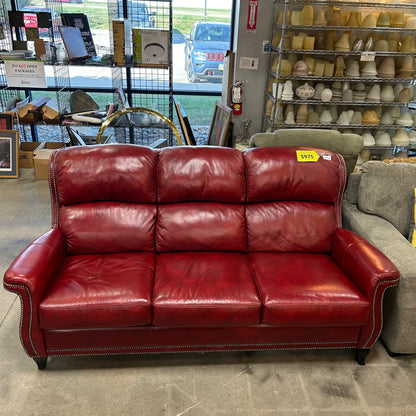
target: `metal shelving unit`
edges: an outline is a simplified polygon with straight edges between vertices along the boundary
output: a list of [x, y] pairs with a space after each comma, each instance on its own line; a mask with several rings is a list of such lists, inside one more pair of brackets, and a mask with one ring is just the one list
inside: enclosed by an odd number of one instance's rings
[[[311, 74], [303, 76], [281, 75], [281, 66], [283, 58], [296, 56], [298, 61], [307, 57], [311, 59], [323, 59], [335, 63], [336, 57], [342, 57], [346, 60], [354, 60], [359, 62], [364, 53], [372, 54], [377, 62], [386, 57], [393, 57], [396, 62], [406, 56], [416, 56], [416, 52], [370, 51], [341, 51], [321, 49], [296, 49], [288, 48], [288, 36], [302, 34], [315, 37], [318, 32], [325, 36], [335, 31], [339, 39], [341, 33], [349, 32], [352, 37], [360, 37], [364, 39], [371, 34], [379, 37], [400, 36], [402, 41], [406, 36], [416, 35], [416, 30], [412, 28], [343, 26], [326, 26], [292, 25], [290, 19], [290, 12], [299, 11], [306, 5], [312, 5], [315, 10], [333, 6], [344, 11], [358, 11], [368, 13], [382, 10], [389, 11], [402, 10], [407, 13], [416, 14], [416, 3], [391, 3], [338, 1], [330, 0], [326, 1], [320, 0], [312, 2], [303, 0], [274, 0], [274, 13], [270, 39], [275, 39], [275, 35], [280, 35], [279, 45], [271, 45], [269, 56], [269, 68], [265, 91], [263, 129], [270, 131], [279, 128], [326, 128], [344, 130], [348, 129], [369, 131], [382, 129], [394, 131], [400, 129], [414, 130], [416, 128], [397, 125], [339, 125], [335, 123], [327, 124], [291, 123], [282, 122], [281, 115], [289, 105], [293, 105], [296, 111], [298, 106], [307, 104], [308, 108], [335, 106], [339, 112], [345, 109], [363, 110], [373, 108], [377, 111], [381, 111], [389, 107], [399, 107], [402, 113], [414, 107], [414, 98], [412, 93], [410, 103], [406, 103], [394, 101], [385, 102], [359, 101], [345, 101], [333, 98], [327, 102], [315, 98], [301, 99], [296, 96], [295, 91], [297, 87], [306, 82], [312, 87], [319, 82], [329, 89], [334, 82], [349, 83], [353, 86], [359, 83], [364, 83], [369, 88], [377, 84], [382, 87], [386, 85], [412, 87], [415, 83], [414, 78], [384, 78], [377, 76], [373, 78], [359, 77], [318, 76]], [[283, 84], [289, 80], [293, 82], [294, 99], [284, 100], [279, 95], [278, 83]], [[276, 82], [275, 88], [271, 87]], [[280, 117], [276, 117], [279, 111]]]

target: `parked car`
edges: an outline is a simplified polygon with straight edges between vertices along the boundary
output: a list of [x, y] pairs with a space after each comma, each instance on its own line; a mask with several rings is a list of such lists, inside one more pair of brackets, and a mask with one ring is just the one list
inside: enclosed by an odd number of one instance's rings
[[[127, 15], [130, 21], [133, 28], [151, 28], [155, 27], [156, 19], [156, 11], [150, 11], [150, 9], [146, 3], [142, 1], [128, 0], [127, 3]], [[122, 10], [123, 1], [119, 0], [118, 4], [119, 6], [119, 16], [123, 18], [123, 8]]]
[[196, 82], [200, 80], [221, 80], [223, 75], [224, 63], [224, 56], [226, 51], [229, 47], [231, 25], [226, 23], [198, 22], [193, 25], [189, 35], [185, 36], [185, 69], [189, 82]]

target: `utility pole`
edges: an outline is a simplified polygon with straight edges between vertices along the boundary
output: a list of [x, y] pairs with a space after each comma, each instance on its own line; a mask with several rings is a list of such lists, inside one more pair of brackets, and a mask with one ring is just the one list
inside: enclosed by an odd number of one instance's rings
[[207, 17], [207, 0], [205, 0], [204, 16], [204, 21], [206, 21]]

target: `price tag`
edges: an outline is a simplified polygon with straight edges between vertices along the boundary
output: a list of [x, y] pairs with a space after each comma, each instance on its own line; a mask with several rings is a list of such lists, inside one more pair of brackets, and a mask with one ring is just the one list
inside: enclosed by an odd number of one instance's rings
[[362, 52], [360, 57], [360, 61], [374, 61], [376, 56], [376, 53], [373, 51], [366, 51]]
[[319, 160], [320, 156], [314, 151], [302, 150], [298, 150], [296, 151], [297, 157], [297, 161], [300, 162], [316, 162]]

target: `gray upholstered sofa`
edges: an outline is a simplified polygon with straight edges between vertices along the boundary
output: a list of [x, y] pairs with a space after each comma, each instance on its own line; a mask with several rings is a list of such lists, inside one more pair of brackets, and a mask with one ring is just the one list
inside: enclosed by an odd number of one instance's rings
[[409, 231], [414, 220], [414, 189], [416, 185], [416, 164], [398, 163], [389, 164], [379, 161], [370, 161], [363, 164], [362, 174], [356, 173], [350, 174], [343, 204], [343, 226], [361, 236], [382, 251], [398, 268], [400, 272], [400, 284], [386, 294], [384, 308], [384, 324], [381, 336], [389, 352], [398, 354], [405, 353], [416, 353], [416, 250], [408, 240]]
[[348, 173], [353, 171], [356, 163], [358, 155], [363, 146], [363, 141], [360, 135], [352, 133], [341, 133], [337, 130], [323, 129], [294, 128], [292, 129], [280, 129], [270, 133], [258, 133], [252, 136], [249, 143], [249, 147], [286, 146], [301, 146], [319, 148], [336, 152], [342, 155], [345, 161]]

